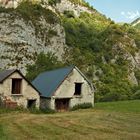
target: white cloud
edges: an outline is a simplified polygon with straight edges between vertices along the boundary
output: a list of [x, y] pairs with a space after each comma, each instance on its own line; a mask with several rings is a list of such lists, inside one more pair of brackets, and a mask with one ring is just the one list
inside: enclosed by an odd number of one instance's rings
[[134, 19], [138, 17], [140, 17], [140, 13], [137, 9], [137, 11], [130, 11], [126, 12], [122, 11], [121, 14], [121, 15], [125, 16], [125, 18], [133, 20]]

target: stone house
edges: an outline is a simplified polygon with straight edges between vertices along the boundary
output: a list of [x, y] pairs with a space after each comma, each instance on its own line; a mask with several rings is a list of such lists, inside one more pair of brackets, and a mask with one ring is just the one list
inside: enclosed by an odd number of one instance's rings
[[42, 95], [40, 101], [41, 99], [41, 103], [40, 107], [43, 108], [48, 108], [53, 109], [59, 111], [68, 110], [77, 104], [90, 103], [94, 106], [94, 89], [92, 85], [82, 72], [76, 67], [74, 66], [69, 66], [71, 67], [67, 67], [54, 70], [50, 71], [44, 72], [37, 76], [32, 83]]
[[14, 108], [18, 106], [20, 106], [24, 108], [28, 108], [33, 107], [39, 108], [40, 106], [40, 97], [39, 93], [35, 87], [24, 77], [20, 71], [16, 70], [7, 70], [0, 72], [0, 104], [4, 106], [5, 107], [10, 108]]

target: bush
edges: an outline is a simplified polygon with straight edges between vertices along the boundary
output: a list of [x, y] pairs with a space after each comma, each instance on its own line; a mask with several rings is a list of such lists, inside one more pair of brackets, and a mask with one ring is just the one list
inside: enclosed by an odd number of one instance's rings
[[22, 107], [18, 107], [14, 109], [7, 108], [3, 107], [0, 107], [0, 114], [14, 112], [24, 113], [22, 112], [26, 113], [39, 114], [52, 114], [56, 112], [57, 111], [48, 108], [44, 109], [40, 109], [34, 108], [26, 109]]
[[3, 102], [0, 96], [0, 107], [4, 106], [3, 105]]
[[73, 11], [70, 11], [66, 10], [65, 9], [64, 14], [67, 18], [74, 18], [75, 16]]
[[31, 81], [38, 75], [42, 72], [54, 69], [59, 68], [65, 65], [63, 63], [59, 61], [57, 56], [55, 56], [55, 54], [50, 53], [44, 54], [43, 52], [41, 53], [37, 56], [37, 61], [36, 59], [35, 64], [31, 65], [27, 65], [27, 71], [26, 78]]
[[56, 5], [56, 4], [61, 2], [61, 0], [48, 0], [49, 5], [54, 6], [52, 5]]
[[135, 70], [135, 76], [139, 84], [140, 82], [140, 70], [136, 69], [138, 70]]
[[52, 114], [56, 112], [56, 111], [48, 108], [44, 109], [40, 109], [33, 108], [29, 109], [29, 112], [35, 114]]
[[85, 109], [92, 108], [93, 107], [91, 103], [82, 103], [84, 104], [79, 104], [75, 105], [72, 109], [71, 107], [71, 111], [74, 111], [80, 109]]
[[140, 99], [140, 90], [136, 91], [132, 96], [132, 99]]
[[24, 0], [26, 1], [21, 2], [19, 6], [16, 9], [17, 12], [21, 14], [23, 18], [27, 21], [31, 20], [34, 25], [35, 26], [36, 26], [39, 19], [39, 18], [43, 16], [46, 21], [51, 24], [57, 23], [61, 22], [60, 21], [58, 17], [55, 13], [48, 9], [43, 8], [40, 4], [35, 3], [35, 4], [30, 1]]
[[2, 12], [6, 13], [10, 13], [14, 11], [14, 9], [13, 8], [9, 8], [1, 7], [0, 5], [0, 13], [4, 13]]
[[14, 112], [12, 111], [17, 112], [28, 112], [28, 109], [22, 108], [24, 107], [19, 107], [19, 106], [15, 108], [7, 108], [3, 106], [0, 106], [0, 114]]

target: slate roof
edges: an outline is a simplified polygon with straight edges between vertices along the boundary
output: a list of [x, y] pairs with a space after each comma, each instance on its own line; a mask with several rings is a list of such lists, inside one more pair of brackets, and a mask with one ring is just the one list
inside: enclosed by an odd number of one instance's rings
[[62, 83], [71, 72], [75, 66], [69, 66], [71, 67], [67, 67], [54, 70], [50, 71], [44, 72], [37, 76], [38, 77], [34, 79], [32, 83], [42, 95], [42, 96], [46, 97], [50, 97], [53, 96], [53, 95], [57, 89]]
[[10, 75], [17, 70], [6, 70], [1, 72], [0, 73], [0, 82], [2, 82]]

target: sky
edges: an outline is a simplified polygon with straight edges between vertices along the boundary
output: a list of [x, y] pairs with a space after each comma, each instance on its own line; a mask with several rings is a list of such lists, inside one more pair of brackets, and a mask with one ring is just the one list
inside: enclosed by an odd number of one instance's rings
[[90, 3], [90, 5], [91, 5], [97, 10], [101, 13], [107, 16], [108, 17], [109, 17], [116, 22], [123, 22], [130, 23], [139, 17], [140, 17], [140, 0], [84, 0]]

